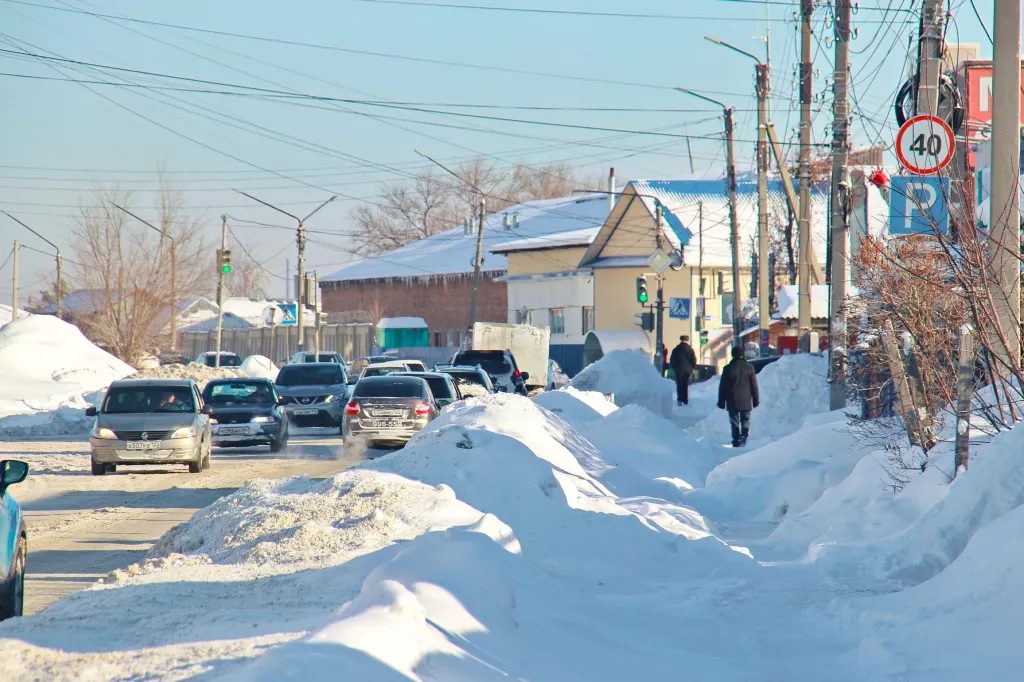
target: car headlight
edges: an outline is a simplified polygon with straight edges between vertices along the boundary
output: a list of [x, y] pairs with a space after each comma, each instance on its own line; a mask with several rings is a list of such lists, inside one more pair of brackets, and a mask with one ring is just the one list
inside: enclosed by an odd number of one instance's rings
[[255, 416], [251, 418], [251, 423], [270, 423], [276, 421], [275, 417], [271, 416]]
[[217, 424], [218, 422], [219, 421], [215, 418], [211, 417], [209, 419], [209, 423], [212, 424]]
[[116, 439], [117, 437], [113, 430], [105, 427], [95, 427], [92, 432], [92, 437], [99, 439]]
[[325, 403], [329, 403], [333, 402], [338, 399], [338, 395], [328, 395], [324, 398], [323, 402]]
[[175, 430], [171, 435], [171, 439], [186, 438], [193, 438], [197, 436], [197, 429], [194, 427], [182, 427]]

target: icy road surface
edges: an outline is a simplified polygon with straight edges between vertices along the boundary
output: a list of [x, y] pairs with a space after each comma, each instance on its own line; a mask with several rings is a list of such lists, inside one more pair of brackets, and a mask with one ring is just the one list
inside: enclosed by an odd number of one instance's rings
[[287, 451], [271, 455], [267, 447], [214, 449], [211, 468], [199, 474], [189, 474], [184, 466], [119, 467], [116, 473], [94, 478], [89, 471], [89, 443], [83, 440], [0, 442], [0, 459], [18, 458], [30, 462], [30, 479], [11, 489], [27, 517], [29, 539], [25, 615], [37, 613], [67, 594], [85, 588], [112, 571], [142, 561], [153, 542], [174, 525], [188, 520], [197, 511], [253, 478], [278, 478], [302, 474], [325, 479], [365, 459], [361, 454], [344, 453], [341, 436], [328, 430], [305, 429], [294, 432]]

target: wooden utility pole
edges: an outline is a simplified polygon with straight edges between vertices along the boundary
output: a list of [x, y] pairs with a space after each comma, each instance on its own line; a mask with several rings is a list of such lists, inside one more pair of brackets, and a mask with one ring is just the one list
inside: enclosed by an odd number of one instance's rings
[[471, 336], [474, 325], [478, 320], [478, 312], [479, 294], [482, 264], [483, 239], [486, 215], [486, 201], [485, 196], [481, 195], [479, 206], [479, 218], [474, 263], [474, 270], [473, 287], [470, 307], [468, 328]]
[[991, 350], [999, 358], [995, 363], [997, 371], [1004, 376], [1020, 366], [1021, 341], [1020, 294], [1020, 172], [1021, 0], [1000, 0], [994, 4], [994, 18], [991, 162], [991, 235], [988, 242], [994, 286], [992, 290], [997, 328], [989, 336], [998, 340], [1000, 333], [1007, 343], [996, 342]]
[[898, 409], [904, 420], [909, 440], [912, 445], [921, 445], [921, 440], [917, 416], [904, 368], [901, 352], [890, 321], [886, 321], [882, 334], [883, 345], [888, 363], [891, 377], [897, 397]]
[[830, 362], [830, 410], [840, 410], [846, 407], [846, 303], [848, 280], [849, 210], [850, 187], [848, 173], [849, 129], [848, 81], [849, 75], [849, 49], [851, 14], [851, 0], [835, 0], [835, 59], [834, 82], [831, 194], [830, 293], [831, 322], [829, 332]]
[[942, 67], [944, 7], [944, 0], [922, 0], [917, 76], [917, 86], [915, 91], [916, 103], [915, 110], [917, 114], [938, 115], [939, 92]]
[[954, 477], [961, 467], [968, 469], [970, 449], [969, 449], [971, 405], [974, 389], [974, 378], [975, 360], [974, 341], [971, 328], [967, 325], [963, 325], [960, 330], [960, 335], [958, 365], [958, 384], [957, 417]]
[[14, 240], [13, 247], [13, 273], [12, 296], [12, 321], [18, 318], [18, 295], [19, 273], [19, 258], [20, 244], [18, 240]]
[[221, 254], [227, 250], [227, 240], [228, 234], [227, 215], [222, 215], [222, 231], [221, 248], [218, 254], [217, 262], [218, 278], [218, 319], [216, 333], [216, 350], [215, 367], [220, 367], [222, 344], [223, 316], [223, 310], [225, 295], [225, 274]]
[[769, 212], [767, 192], [767, 176], [769, 164], [769, 157], [767, 135], [767, 104], [769, 88], [769, 70], [767, 65], [759, 63], [756, 66], [756, 89], [758, 113], [757, 154], [758, 189], [758, 279], [757, 283], [759, 319], [759, 343], [761, 355], [767, 355], [770, 325], [769, 312], [769, 304], [771, 296], [768, 273], [769, 229]]
[[733, 113], [731, 106], [724, 109], [726, 141], [727, 163], [727, 183], [729, 203], [730, 237], [732, 260], [733, 300], [733, 326], [734, 344], [741, 344], [742, 323], [741, 319], [742, 307], [742, 290], [740, 276], [740, 246], [736, 199], [736, 173], [734, 155]]
[[318, 274], [315, 270], [312, 277], [311, 294], [314, 299], [315, 331], [314, 356], [319, 363], [320, 347], [321, 317], [321, 306], [319, 293]]

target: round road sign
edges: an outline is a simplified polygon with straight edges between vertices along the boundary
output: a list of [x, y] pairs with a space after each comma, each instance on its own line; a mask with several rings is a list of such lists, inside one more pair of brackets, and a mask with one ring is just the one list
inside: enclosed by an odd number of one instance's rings
[[903, 167], [912, 173], [920, 175], [935, 174], [949, 163], [955, 150], [953, 131], [944, 121], [937, 117], [926, 115], [920, 115], [907, 120], [899, 130], [896, 140], [896, 149], [899, 160]]

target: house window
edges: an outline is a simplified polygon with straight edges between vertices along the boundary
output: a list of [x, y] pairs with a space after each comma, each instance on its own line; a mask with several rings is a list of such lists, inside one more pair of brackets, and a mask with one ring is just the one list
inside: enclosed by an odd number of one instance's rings
[[721, 317], [723, 324], [733, 324], [733, 315], [731, 309], [735, 296], [733, 292], [723, 292], [721, 296], [722, 313]]
[[532, 325], [533, 323], [532, 311], [524, 308], [517, 311], [517, 323], [520, 324]]
[[449, 330], [446, 333], [446, 346], [450, 347], [454, 345], [454, 340], [453, 331]]
[[433, 346], [438, 347], [442, 345], [442, 332], [436, 330], [433, 334]]
[[582, 331], [584, 336], [594, 329], [594, 310], [592, 306], [583, 306], [582, 311]]
[[565, 334], [564, 309], [562, 308], [552, 308], [550, 311], [550, 325], [552, 334]]

